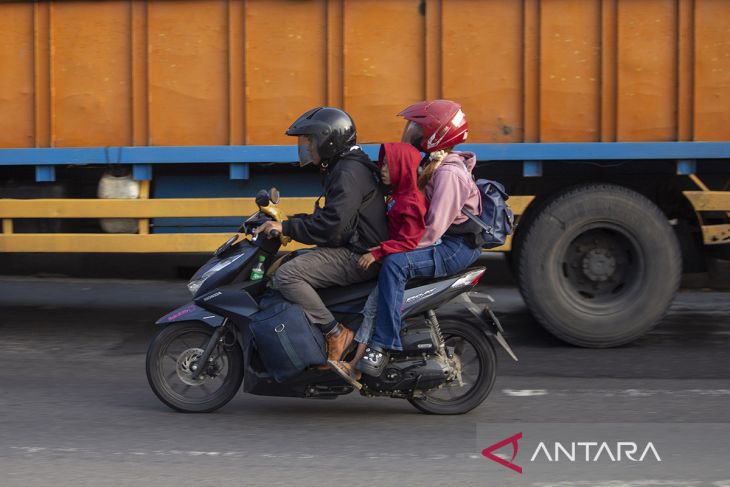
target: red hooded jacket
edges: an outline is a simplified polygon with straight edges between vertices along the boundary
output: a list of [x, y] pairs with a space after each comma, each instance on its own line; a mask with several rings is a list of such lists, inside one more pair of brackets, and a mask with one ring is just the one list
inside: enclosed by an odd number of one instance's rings
[[382, 164], [385, 155], [387, 161], [391, 182], [392, 191], [391, 196], [393, 201], [388, 210], [388, 226], [390, 239], [383, 242], [371, 252], [377, 261], [382, 261], [386, 255], [408, 251], [415, 249], [425, 232], [425, 215], [427, 211], [427, 199], [417, 186], [417, 170], [422, 158], [421, 153], [408, 143], [386, 143], [380, 147], [379, 163]]

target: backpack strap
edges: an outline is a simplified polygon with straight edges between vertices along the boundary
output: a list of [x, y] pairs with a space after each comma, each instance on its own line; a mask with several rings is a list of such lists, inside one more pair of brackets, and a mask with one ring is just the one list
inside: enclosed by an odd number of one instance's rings
[[493, 228], [487, 225], [479, 218], [473, 214], [468, 210], [466, 208], [462, 208], [461, 212], [469, 218], [469, 219], [477, 224], [483, 229], [490, 234], [492, 234]]

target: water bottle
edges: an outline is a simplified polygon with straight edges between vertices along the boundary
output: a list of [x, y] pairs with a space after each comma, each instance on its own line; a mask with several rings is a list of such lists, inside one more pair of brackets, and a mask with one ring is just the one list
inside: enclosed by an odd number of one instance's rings
[[261, 280], [264, 275], [264, 266], [263, 264], [265, 260], [265, 256], [261, 255], [258, 258], [258, 262], [251, 271], [250, 276], [251, 281]]

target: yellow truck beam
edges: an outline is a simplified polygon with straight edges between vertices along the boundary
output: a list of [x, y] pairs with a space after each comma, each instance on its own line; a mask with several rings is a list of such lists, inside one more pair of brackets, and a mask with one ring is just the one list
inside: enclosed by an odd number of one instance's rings
[[[722, 191], [686, 191], [683, 193], [689, 200], [701, 220], [700, 212], [726, 212], [727, 217], [730, 217], [730, 192]], [[717, 245], [730, 243], [730, 224], [703, 225], [701, 227], [703, 235], [703, 241], [705, 245]]]
[[[258, 210], [254, 198], [167, 198], [163, 199], [0, 199], [0, 217], [4, 219], [23, 218], [125, 218], [196, 217], [248, 216]], [[310, 197], [291, 197], [281, 199], [279, 206], [286, 214], [309, 213], [313, 211], [316, 198]], [[515, 215], [521, 215], [534, 197], [532, 196], [511, 196], [508, 203]]]
[[[0, 199], [0, 217], [3, 221], [4, 234], [0, 234], [0, 252], [58, 252], [81, 253], [86, 252], [153, 253], [212, 252], [233, 234], [228, 233], [102, 234], [12, 233], [12, 218], [113, 218], [200, 217], [245, 216], [258, 210], [254, 198], [181, 198], [181, 199], [35, 199], [28, 200]], [[279, 206], [286, 214], [311, 213], [315, 198], [302, 197], [298, 198], [283, 198]], [[523, 213], [534, 197], [530, 196], [513, 196], [508, 200], [515, 215]], [[491, 251], [509, 251], [511, 247], [511, 236], [506, 244]], [[282, 250], [293, 250], [307, 246], [293, 242]]]
[[[234, 234], [232, 233], [141, 234], [75, 234], [0, 234], [0, 252], [33, 252], [56, 253], [207, 253], [214, 251]], [[281, 250], [294, 250], [305, 246], [292, 243]]]
[[[233, 233], [181, 233], [159, 234], [86, 234], [77, 233], [69, 234], [41, 234], [24, 233], [20, 234], [0, 234], [0, 252], [75, 253], [208, 253], [214, 251], [230, 237]], [[293, 242], [281, 249], [286, 252], [309, 246]], [[509, 251], [511, 247], [511, 236], [505, 245], [489, 250], [497, 252]]]
[[[209, 217], [239, 216], [243, 218], [259, 210], [253, 198], [167, 198], [163, 199], [31, 199], [27, 200], [13, 199], [0, 199], [0, 218], [114, 218]], [[280, 208], [286, 213], [312, 213], [315, 198], [307, 197], [281, 199]]]
[[726, 191], [684, 191], [683, 193], [688, 199], [696, 211], [730, 211], [730, 192]]
[[730, 224], [721, 224], [717, 225], [702, 225], [703, 239], [705, 245], [713, 245], [726, 244], [730, 243]]

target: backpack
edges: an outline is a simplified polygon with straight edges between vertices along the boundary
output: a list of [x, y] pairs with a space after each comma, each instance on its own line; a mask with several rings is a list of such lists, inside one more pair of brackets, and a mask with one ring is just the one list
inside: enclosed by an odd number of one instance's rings
[[476, 182], [481, 197], [482, 211], [480, 215], [476, 216], [462, 207], [462, 212], [471, 220], [476, 223], [482, 228], [481, 236], [484, 241], [481, 248], [488, 249], [500, 246], [506, 242], [507, 236], [512, 234], [514, 227], [514, 216], [506, 201], [509, 197], [501, 183], [492, 180], [480, 179]]

